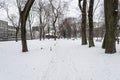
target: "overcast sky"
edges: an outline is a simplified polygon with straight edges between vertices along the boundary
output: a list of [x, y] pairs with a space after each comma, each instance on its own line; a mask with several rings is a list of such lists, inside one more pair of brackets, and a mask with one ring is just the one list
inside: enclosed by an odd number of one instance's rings
[[[79, 17], [80, 15], [80, 11], [78, 5], [78, 0], [63, 0], [65, 1], [69, 1], [69, 7], [68, 11], [67, 11], [65, 16], [68, 17]], [[0, 9], [0, 20], [4, 20], [7, 21], [8, 20], [6, 14], [6, 12], [5, 11]], [[10, 8], [10, 12], [11, 14], [15, 14], [16, 9], [14, 8]], [[11, 3], [15, 0], [6, 0], [6, 1], [11, 4], [10, 6], [16, 5], [14, 4], [16, 3]], [[98, 15], [99, 14], [99, 10], [97, 8], [95, 15], [95, 16]], [[96, 4], [98, 0], [95, 0], [95, 6]], [[4, 1], [4, 0], [0, 0], [0, 1]], [[97, 17], [95, 17], [95, 18], [96, 18]]]

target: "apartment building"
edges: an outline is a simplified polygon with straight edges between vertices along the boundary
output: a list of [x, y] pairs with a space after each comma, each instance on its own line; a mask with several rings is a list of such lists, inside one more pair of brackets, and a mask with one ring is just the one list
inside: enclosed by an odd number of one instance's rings
[[7, 36], [8, 32], [8, 22], [0, 20], [0, 39], [7, 39], [7, 38], [8, 34]]

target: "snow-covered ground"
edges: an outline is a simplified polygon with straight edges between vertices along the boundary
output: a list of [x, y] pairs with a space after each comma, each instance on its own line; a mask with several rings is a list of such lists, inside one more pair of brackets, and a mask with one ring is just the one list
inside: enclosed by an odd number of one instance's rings
[[96, 46], [92, 48], [88, 48], [88, 46], [81, 46], [81, 41], [80, 39], [74, 40], [61, 39], [56, 41], [52, 40], [48, 40], [42, 41], [36, 40], [28, 41], [28, 44], [29, 52], [25, 53], [22, 53], [21, 50], [21, 43], [20, 41], [16, 43], [15, 41], [4, 42], [0, 42], [0, 80], [120, 80], [120, 45], [117, 45], [117, 53], [115, 54], [105, 54], [103, 49], [101, 49], [101, 42], [95, 42], [95, 44]]

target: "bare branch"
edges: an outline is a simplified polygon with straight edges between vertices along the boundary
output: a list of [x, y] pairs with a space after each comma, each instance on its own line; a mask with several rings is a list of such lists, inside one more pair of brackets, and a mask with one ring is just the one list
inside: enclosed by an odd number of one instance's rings
[[82, 13], [83, 11], [83, 7], [82, 9], [81, 2], [83, 0], [78, 0], [78, 5], [81, 11]]
[[99, 6], [100, 0], [96, 0], [98, 1], [94, 9], [93, 14], [93, 16], [96, 10]]

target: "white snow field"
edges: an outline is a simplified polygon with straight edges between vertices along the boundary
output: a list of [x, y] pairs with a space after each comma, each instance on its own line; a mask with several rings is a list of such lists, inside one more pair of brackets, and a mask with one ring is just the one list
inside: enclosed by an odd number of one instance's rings
[[105, 54], [103, 49], [101, 49], [102, 42], [95, 42], [95, 44], [96, 46], [92, 48], [88, 48], [88, 45], [84, 46], [81, 46], [81, 41], [80, 39], [74, 40], [61, 39], [56, 41], [52, 40], [38, 41], [40, 40], [29, 40], [27, 41], [28, 43], [29, 52], [25, 53], [22, 53], [21, 50], [21, 43], [20, 41], [16, 43], [15, 41], [1, 42], [0, 43], [0, 80], [120, 80], [120, 45], [117, 45], [117, 53], [113, 54]]

